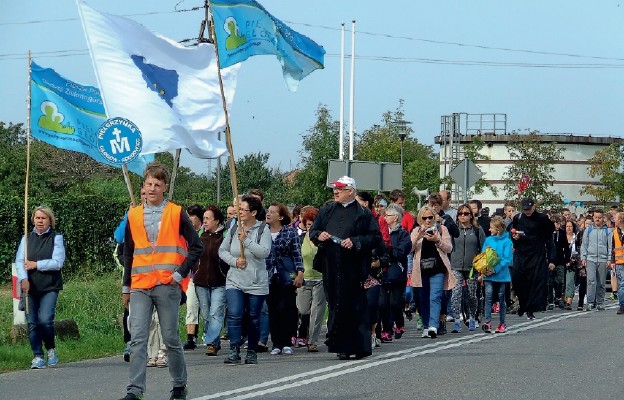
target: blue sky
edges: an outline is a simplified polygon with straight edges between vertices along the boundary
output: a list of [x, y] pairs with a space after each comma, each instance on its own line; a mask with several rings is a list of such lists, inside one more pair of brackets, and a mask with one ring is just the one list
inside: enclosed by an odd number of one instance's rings
[[[414, 134], [422, 143], [431, 144], [440, 131], [440, 116], [455, 112], [507, 114], [508, 129], [536, 129], [544, 133], [567, 133], [622, 136], [621, 112], [624, 89], [624, 1], [533, 0], [510, 2], [487, 0], [477, 2], [397, 0], [384, 2], [364, 0], [265, 0], [260, 2], [275, 16], [326, 48], [325, 69], [316, 71], [302, 81], [297, 92], [291, 93], [286, 89], [278, 62], [273, 56], [252, 57], [241, 68], [231, 116], [234, 151], [236, 158], [251, 152], [271, 153], [270, 163], [286, 171], [297, 166], [303, 133], [313, 125], [318, 104], [327, 104], [336, 120], [339, 116], [340, 74], [340, 23], [356, 19], [355, 126], [359, 132], [381, 122], [382, 114], [397, 107], [399, 99], [404, 99], [405, 119], [412, 122]], [[0, 99], [0, 121], [17, 123], [26, 121], [27, 71], [26, 53], [31, 50], [38, 63], [82, 84], [97, 85], [74, 0], [1, 0], [0, 8], [0, 66], [3, 95]], [[132, 18], [154, 31], [175, 40], [197, 37], [203, 12], [173, 12], [177, 0], [89, 0], [89, 4], [99, 10]], [[207, 172], [208, 161], [184, 157], [183, 162], [199, 173]], [[185, 0], [177, 6], [183, 10], [202, 5], [200, 0]], [[349, 58], [345, 65], [348, 84], [350, 65]], [[346, 47], [349, 54], [351, 36], [348, 31]], [[344, 115], [350, 115], [347, 102]]]

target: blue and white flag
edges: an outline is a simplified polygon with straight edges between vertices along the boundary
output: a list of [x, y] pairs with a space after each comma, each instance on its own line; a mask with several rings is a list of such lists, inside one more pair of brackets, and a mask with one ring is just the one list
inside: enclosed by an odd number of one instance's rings
[[223, 68], [239, 63], [254, 55], [276, 55], [282, 66], [284, 77], [289, 90], [296, 91], [299, 81], [315, 70], [324, 68], [324, 59], [325, 49], [307, 37], [293, 30], [289, 27], [266, 11], [263, 6], [253, 0], [210, 0], [210, 7], [214, 20], [220, 63]]
[[[97, 130], [106, 121], [106, 117], [99, 89], [95, 87], [81, 85], [64, 78], [52, 69], [40, 67], [35, 62], [31, 62], [31, 110], [30, 127], [32, 136], [38, 139], [58, 148], [80, 152], [104, 164], [119, 167], [107, 161], [98, 150], [97, 143]], [[153, 155], [140, 156], [127, 164], [129, 170], [142, 176], [147, 163], [153, 161]]]
[[[186, 148], [195, 156], [201, 158], [213, 158], [226, 154], [226, 145], [217, 140], [218, 133], [225, 130], [225, 114], [223, 107], [214, 46], [210, 44], [201, 44], [192, 48], [186, 48], [171, 40], [153, 33], [135, 21], [126, 18], [98, 12], [83, 2], [77, 1], [84, 30], [107, 114], [110, 118], [121, 117], [132, 121], [142, 133], [143, 143], [141, 154], [146, 154]], [[232, 102], [236, 84], [237, 67], [232, 67], [222, 71], [225, 98], [228, 105]]]

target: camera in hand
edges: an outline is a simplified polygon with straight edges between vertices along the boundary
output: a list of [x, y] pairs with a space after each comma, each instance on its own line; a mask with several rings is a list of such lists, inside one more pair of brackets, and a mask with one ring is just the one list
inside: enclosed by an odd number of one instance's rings
[[431, 227], [425, 230], [426, 235], [427, 234], [433, 235], [435, 232], [435, 228], [433, 227]]

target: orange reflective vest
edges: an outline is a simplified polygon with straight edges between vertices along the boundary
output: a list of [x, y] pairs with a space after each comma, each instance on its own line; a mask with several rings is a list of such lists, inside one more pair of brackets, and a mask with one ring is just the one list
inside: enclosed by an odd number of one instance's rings
[[[187, 244], [185, 240], [180, 234], [180, 219], [182, 207], [168, 202], [163, 211], [157, 240], [154, 246], [148, 239], [144, 224], [144, 205], [131, 209], [128, 215], [128, 221], [135, 247], [134, 248], [133, 259], [131, 271], [131, 289], [149, 289], [159, 284], [168, 284], [172, 281], [175, 270], [181, 266], [187, 255]], [[186, 287], [189, 279], [185, 279]], [[183, 286], [184, 291], [187, 288]]]
[[614, 243], [615, 244], [614, 249], [614, 262], [617, 264], [624, 264], [624, 247], [619, 235], [618, 230], [620, 229], [616, 228], [613, 233]]

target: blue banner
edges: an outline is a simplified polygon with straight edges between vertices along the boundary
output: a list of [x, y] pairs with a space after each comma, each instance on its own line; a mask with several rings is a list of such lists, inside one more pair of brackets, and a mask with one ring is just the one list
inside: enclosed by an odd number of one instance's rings
[[[31, 132], [32, 136], [51, 145], [62, 149], [80, 152], [89, 156], [97, 161], [110, 166], [121, 167], [110, 162], [99, 152], [97, 145], [97, 133], [99, 128], [107, 119], [99, 89], [91, 86], [84, 86], [64, 78], [51, 69], [41, 67], [32, 61], [31, 66]], [[127, 164], [129, 170], [142, 176], [146, 165], [154, 159], [153, 155], [138, 157]]]
[[253, 0], [211, 0], [210, 5], [214, 20], [217, 44], [222, 68], [241, 62], [254, 55], [276, 55], [282, 66], [284, 76], [287, 86], [291, 91], [295, 91], [299, 81], [315, 70], [324, 68], [324, 58], [325, 50], [311, 39], [295, 31], [266, 11], [263, 6]]

